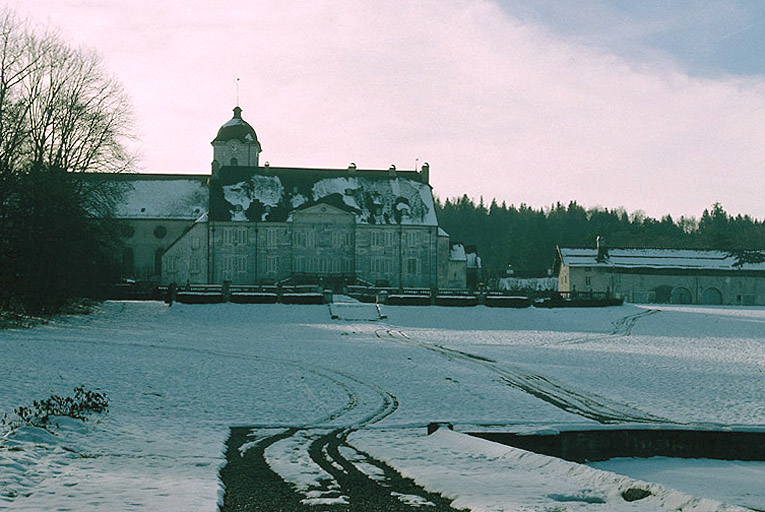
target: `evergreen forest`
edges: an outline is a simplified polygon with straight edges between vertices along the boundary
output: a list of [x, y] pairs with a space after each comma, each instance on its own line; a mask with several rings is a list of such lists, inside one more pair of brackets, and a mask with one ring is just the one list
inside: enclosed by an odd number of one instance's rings
[[536, 209], [523, 204], [518, 207], [492, 201], [488, 207], [481, 198], [478, 203], [465, 195], [461, 197], [435, 201], [440, 224], [449, 234], [452, 241], [476, 246], [483, 265], [483, 275], [485, 279], [504, 277], [510, 265], [516, 277], [545, 277], [554, 264], [557, 246], [578, 247], [595, 247], [598, 235], [610, 247], [713, 249], [733, 252], [747, 250], [765, 249], [765, 222], [746, 215], [730, 216], [718, 202], [705, 210], [700, 218], [686, 217], [675, 219], [668, 215], [656, 220], [639, 211], [628, 214], [624, 209], [585, 208], [574, 201], [566, 205], [558, 203], [550, 207]]

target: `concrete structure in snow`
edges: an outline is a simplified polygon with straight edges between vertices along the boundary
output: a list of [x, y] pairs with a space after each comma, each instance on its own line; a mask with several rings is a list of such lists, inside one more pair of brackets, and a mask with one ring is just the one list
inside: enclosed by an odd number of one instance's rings
[[724, 305], [765, 305], [765, 252], [755, 251], [728, 252], [708, 250], [642, 249], [608, 248], [601, 246], [594, 248], [558, 248], [557, 262], [559, 291], [564, 294], [586, 293], [623, 299], [627, 302]]

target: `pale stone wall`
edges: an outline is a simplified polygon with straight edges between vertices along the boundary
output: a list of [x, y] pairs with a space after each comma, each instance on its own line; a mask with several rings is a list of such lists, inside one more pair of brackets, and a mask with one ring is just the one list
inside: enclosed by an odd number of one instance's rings
[[586, 291], [609, 293], [615, 297], [638, 303], [654, 302], [667, 303], [715, 304], [719, 300], [724, 305], [765, 305], [765, 275], [740, 271], [714, 273], [701, 271], [697, 273], [683, 270], [675, 273], [640, 271], [631, 271], [623, 269], [568, 267], [563, 266], [559, 275], [559, 286], [561, 291]]
[[240, 222], [215, 222], [211, 224], [210, 236], [212, 240], [210, 253], [211, 263], [211, 269], [210, 284], [220, 284], [227, 280], [234, 284], [253, 284], [255, 280], [255, 257], [256, 231], [254, 223]]
[[432, 228], [416, 226], [380, 225], [357, 225], [356, 230], [355, 257], [357, 274], [360, 278], [372, 283], [385, 282], [391, 287], [420, 288], [428, 289], [435, 285], [437, 276], [436, 257], [437, 246]]
[[256, 228], [257, 237], [256, 242], [256, 251], [257, 257], [255, 270], [254, 283], [271, 283], [280, 281], [290, 276], [292, 265], [291, 251], [292, 241], [291, 228], [288, 223], [257, 223]]
[[119, 222], [123, 226], [122, 233], [122, 241], [124, 245], [121, 254], [117, 255], [117, 260], [123, 263], [123, 277], [138, 280], [159, 282], [161, 277], [161, 259], [164, 252], [172, 243], [180, 237], [187, 228], [194, 223], [189, 220], [165, 219], [124, 219]]
[[336, 275], [354, 272], [355, 219], [354, 215], [330, 206], [321, 204], [294, 213], [291, 225], [291, 253], [292, 263], [291, 268], [294, 273], [302, 273], [326, 275], [332, 274]]
[[191, 240], [201, 228], [196, 226], [174, 244], [162, 260], [173, 270], [163, 273], [163, 283], [175, 281], [179, 284], [208, 282], [215, 285], [229, 279], [233, 284], [259, 284], [276, 282], [297, 274], [310, 274], [329, 277], [355, 274], [358, 278], [371, 283], [385, 283], [393, 287], [430, 289], [436, 286], [447, 288], [465, 288], [465, 261], [449, 266], [449, 237], [438, 237], [436, 227], [356, 224], [355, 215], [327, 205], [317, 205], [295, 213], [289, 222], [213, 222], [204, 231], [204, 244], [206, 249], [208, 232], [210, 237], [209, 250], [205, 251], [205, 276], [190, 275], [191, 259], [197, 257], [191, 249]]
[[449, 272], [450, 240], [448, 236], [444, 236], [438, 235], [437, 240], [437, 285], [439, 289], [444, 289], [449, 288]]
[[466, 288], [467, 284], [466, 279], [466, 260], [448, 260], [448, 271], [445, 289], [461, 290]]
[[204, 222], [195, 224], [182, 236], [166, 250], [162, 258], [162, 284], [176, 283], [180, 286], [187, 284], [208, 284], [208, 223]]

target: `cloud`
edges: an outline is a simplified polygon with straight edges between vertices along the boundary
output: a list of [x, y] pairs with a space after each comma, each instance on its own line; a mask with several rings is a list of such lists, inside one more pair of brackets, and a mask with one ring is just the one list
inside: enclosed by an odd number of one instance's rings
[[352, 160], [362, 167], [414, 167], [415, 158], [431, 163], [431, 180], [438, 196], [471, 195], [539, 206], [575, 199], [584, 204], [645, 210], [649, 215], [697, 215], [716, 200], [730, 211], [765, 216], [762, 142], [765, 138], [765, 83], [757, 77], [693, 78], [669, 59], [632, 60], [557, 34], [548, 27], [515, 18], [492, 1], [455, 0], [434, 2], [258, 2], [253, 6], [222, 7], [216, 2], [145, 2], [140, 5], [64, 2], [49, 6], [67, 39], [98, 48], [134, 98], [141, 127], [145, 169], [154, 172], [208, 172], [212, 152], [209, 145], [219, 125], [228, 119], [235, 100], [235, 77], [241, 77], [241, 105], [265, 148], [262, 157], [273, 165], [344, 167]]

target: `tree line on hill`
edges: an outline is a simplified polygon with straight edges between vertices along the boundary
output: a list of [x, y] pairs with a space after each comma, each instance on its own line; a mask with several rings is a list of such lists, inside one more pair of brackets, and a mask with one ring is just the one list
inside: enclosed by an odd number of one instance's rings
[[120, 195], [116, 180], [95, 180], [93, 172], [118, 172], [129, 168], [131, 160], [124, 146], [131, 119], [126, 97], [118, 83], [106, 74], [97, 54], [69, 47], [54, 34], [37, 30], [7, 10], [0, 10], [0, 311], [12, 311], [24, 314], [48, 314], [57, 312], [73, 298], [91, 295], [102, 282], [111, 278], [116, 270], [111, 260], [113, 236], [108, 218]]
[[567, 205], [559, 203], [547, 208], [535, 208], [522, 204], [518, 207], [494, 200], [488, 207], [481, 198], [478, 203], [464, 194], [462, 197], [435, 201], [440, 225], [450, 234], [452, 240], [476, 246], [482, 261], [484, 278], [504, 278], [509, 265], [517, 276], [537, 277], [546, 276], [553, 267], [557, 246], [578, 247], [594, 247], [599, 235], [609, 247], [711, 249], [730, 251], [765, 249], [765, 222], [746, 215], [730, 216], [720, 204], [716, 203], [704, 211], [700, 219], [685, 217], [675, 220], [669, 214], [657, 220], [639, 211], [629, 214], [623, 209], [585, 208], [573, 200]]

